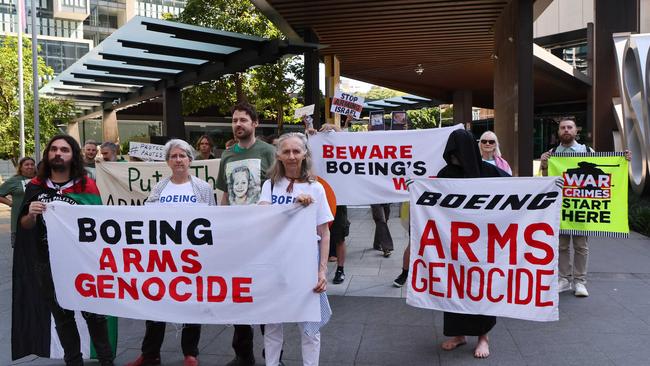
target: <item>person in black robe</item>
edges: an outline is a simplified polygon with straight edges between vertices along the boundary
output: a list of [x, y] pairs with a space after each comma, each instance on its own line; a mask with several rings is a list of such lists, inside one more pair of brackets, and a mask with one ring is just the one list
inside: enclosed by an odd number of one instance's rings
[[[483, 161], [477, 144], [471, 132], [464, 130], [455, 130], [450, 135], [443, 154], [444, 159], [448, 164], [438, 172], [437, 178], [471, 178], [494, 177], [507, 177], [509, 174], [493, 165]], [[478, 336], [478, 342], [473, 355], [478, 358], [485, 358], [489, 356], [488, 333], [496, 323], [496, 316], [491, 316], [464, 314], [444, 312], [444, 327], [443, 332], [445, 336], [452, 337], [441, 344], [442, 349], [449, 351], [467, 343], [466, 336]]]

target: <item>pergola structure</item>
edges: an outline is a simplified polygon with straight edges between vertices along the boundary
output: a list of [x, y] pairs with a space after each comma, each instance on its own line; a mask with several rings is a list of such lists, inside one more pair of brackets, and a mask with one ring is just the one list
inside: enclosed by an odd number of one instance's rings
[[[495, 109], [495, 130], [504, 148], [504, 155], [517, 175], [531, 175], [533, 155], [533, 119], [535, 106], [578, 101], [587, 105], [589, 130], [593, 132], [594, 146], [606, 150], [614, 119], [611, 110], [611, 93], [616, 81], [614, 72], [601, 71], [594, 65], [595, 74], [585, 75], [541, 47], [534, 47], [533, 23], [553, 0], [312, 0], [250, 0], [291, 39], [326, 44], [327, 48], [305, 54], [306, 87], [314, 83], [318, 60], [324, 60], [326, 72], [326, 110], [329, 96], [333, 95], [339, 75], [454, 104], [454, 122], [463, 123], [471, 121], [472, 106]], [[631, 6], [606, 0], [594, 0], [596, 20], [602, 27], [589, 34], [590, 56], [606, 65], [607, 54], [612, 53], [611, 28], [622, 32], [635, 14]], [[306, 88], [316, 94], [305, 96], [306, 104], [318, 103], [317, 88]], [[336, 122], [336, 115], [326, 115], [327, 121]]]
[[116, 111], [161, 97], [163, 98], [163, 132], [166, 136], [185, 138], [185, 129], [182, 114], [181, 90], [185, 88], [219, 78], [225, 75], [243, 71], [253, 66], [272, 63], [285, 56], [316, 50], [319, 45], [292, 40], [269, 39], [150, 18], [135, 17], [112, 34], [96, 47], [39, 90], [42, 95], [74, 100], [77, 110], [77, 118], [69, 130], [78, 136], [78, 127], [74, 123], [85, 119], [103, 117], [103, 141], [116, 141], [118, 137]]

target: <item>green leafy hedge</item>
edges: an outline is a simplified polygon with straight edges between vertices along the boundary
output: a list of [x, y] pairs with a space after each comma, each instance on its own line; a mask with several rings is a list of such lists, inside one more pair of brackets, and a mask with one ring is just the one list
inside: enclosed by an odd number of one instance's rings
[[629, 194], [629, 201], [628, 216], [630, 229], [637, 232], [650, 237], [650, 197], [639, 197], [633, 194]]

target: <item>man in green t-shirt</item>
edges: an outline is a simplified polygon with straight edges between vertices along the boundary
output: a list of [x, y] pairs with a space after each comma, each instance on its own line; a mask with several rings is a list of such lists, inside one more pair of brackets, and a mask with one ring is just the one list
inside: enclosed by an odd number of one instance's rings
[[[11, 177], [0, 186], [0, 203], [3, 203], [11, 207], [11, 244], [13, 248], [15, 244], [15, 238], [17, 226], [17, 221], [21, 205], [24, 198], [24, 191], [25, 187], [31, 178], [33, 178], [35, 174], [35, 160], [30, 157], [24, 157], [19, 160], [17, 174]], [[7, 198], [7, 196], [11, 196], [11, 198]]]
[[216, 184], [217, 188], [225, 192], [221, 204], [228, 205], [257, 204], [259, 198], [262, 184], [266, 178], [266, 173], [275, 159], [275, 147], [255, 138], [255, 128], [259, 125], [258, 116], [253, 106], [247, 103], [241, 103], [232, 108], [232, 127], [237, 143], [223, 152]]
[[[221, 202], [222, 205], [238, 205], [257, 204], [260, 196], [262, 185], [267, 178], [266, 173], [275, 159], [275, 147], [255, 138], [255, 130], [259, 123], [258, 115], [254, 107], [246, 102], [235, 105], [232, 109], [232, 125], [233, 133], [238, 142], [223, 152], [221, 158], [219, 171], [216, 183], [217, 188], [224, 192]], [[255, 365], [255, 360], [253, 350], [253, 328], [249, 325], [234, 325], [234, 331], [232, 344], [236, 357], [226, 365], [232, 366]]]

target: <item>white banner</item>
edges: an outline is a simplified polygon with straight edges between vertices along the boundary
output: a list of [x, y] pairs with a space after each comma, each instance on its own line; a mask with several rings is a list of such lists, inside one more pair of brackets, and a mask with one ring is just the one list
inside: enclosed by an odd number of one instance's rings
[[342, 92], [340, 90], [336, 90], [335, 95], [332, 99], [331, 105], [330, 112], [345, 115], [352, 115], [354, 118], [359, 119], [362, 111], [365, 98]]
[[[143, 205], [155, 184], [162, 179], [171, 175], [171, 171], [166, 162], [96, 162], [96, 179], [98, 188], [104, 205]], [[219, 202], [223, 192], [215, 188], [219, 167], [220, 159], [211, 159], [209, 160], [196, 160], [191, 163], [190, 170], [191, 174], [209, 183], [215, 191], [215, 196]]]
[[313, 292], [317, 279], [316, 207], [312, 205], [306, 208], [291, 205], [265, 206], [247, 206], [187, 207], [156, 205], [134, 207], [61, 205], [48, 205], [45, 215], [52, 271], [58, 301], [63, 308], [137, 319], [206, 324], [256, 324], [313, 321], [320, 321], [319, 295]]
[[164, 145], [152, 144], [148, 143], [129, 141], [129, 150], [128, 154], [129, 156], [138, 158], [144, 161], [165, 161], [164, 150]]
[[443, 166], [447, 165], [442, 157], [450, 132], [463, 128], [461, 124], [451, 127], [419, 130], [391, 131], [319, 133], [309, 138], [316, 174], [329, 183], [336, 194], [337, 204], [344, 205], [354, 205], [388, 203], [408, 201], [409, 197], [406, 187], [406, 180], [410, 178], [423, 177], [434, 177]]
[[491, 315], [538, 321], [558, 321], [557, 259], [560, 218], [561, 189], [555, 177], [533, 178], [444, 179], [417, 179], [410, 185], [411, 249], [407, 296], [407, 303], [412, 306], [458, 313]]
[[294, 118], [299, 118], [305, 116], [310, 116], [314, 114], [314, 111], [315, 105], [313, 104], [299, 108], [296, 109], [294, 113]]

